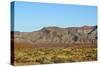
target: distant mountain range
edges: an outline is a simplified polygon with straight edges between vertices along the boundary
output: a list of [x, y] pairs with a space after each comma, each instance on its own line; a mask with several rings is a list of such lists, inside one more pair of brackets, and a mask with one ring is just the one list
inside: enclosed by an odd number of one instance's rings
[[96, 43], [97, 39], [97, 26], [89, 26], [75, 27], [62, 28], [53, 26], [49, 27], [45, 27], [37, 31], [29, 32], [17, 32], [19, 31], [14, 32], [14, 36], [12, 33], [12, 40], [13, 38], [14, 42], [21, 43], [29, 44], [38, 43], [43, 43], [50, 44], [51, 42], [51, 44], [55, 43], [59, 43], [60, 45], [60, 43], [64, 44], [75, 43]]

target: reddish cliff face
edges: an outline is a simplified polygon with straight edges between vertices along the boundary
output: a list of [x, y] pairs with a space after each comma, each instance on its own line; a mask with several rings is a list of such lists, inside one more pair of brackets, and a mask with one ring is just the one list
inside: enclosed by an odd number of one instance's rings
[[87, 30], [94, 29], [95, 26], [86, 26], [86, 25], [79, 28]]

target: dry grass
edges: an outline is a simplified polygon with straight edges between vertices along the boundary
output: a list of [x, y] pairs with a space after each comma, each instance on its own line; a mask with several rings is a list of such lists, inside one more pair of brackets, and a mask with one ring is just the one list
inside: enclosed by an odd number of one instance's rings
[[28, 49], [24, 48], [15, 48], [14, 53], [14, 65], [19, 65], [34, 64], [47, 64], [58, 63], [73, 62], [77, 62], [88, 61], [92, 61], [97, 60], [97, 48], [90, 47], [88, 48], [72, 48], [68, 47], [70, 48], [26, 48]]

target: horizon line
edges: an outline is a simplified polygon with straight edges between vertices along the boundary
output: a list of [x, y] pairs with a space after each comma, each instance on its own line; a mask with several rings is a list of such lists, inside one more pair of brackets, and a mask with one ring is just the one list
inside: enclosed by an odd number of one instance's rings
[[[90, 27], [97, 26], [97, 24], [95, 25], [88, 25], [76, 26], [70, 26], [66, 27], [56, 26], [45, 26], [37, 30], [29, 31], [23, 31], [19, 30], [21, 31], [15, 30], [11, 30], [11, 32], [32, 32], [40, 30], [44, 28], [54, 27], [63, 28], [74, 28], [74, 27], [78, 28], [86, 26]], [[14, 28], [14, 27], [13, 26], [13, 28]]]

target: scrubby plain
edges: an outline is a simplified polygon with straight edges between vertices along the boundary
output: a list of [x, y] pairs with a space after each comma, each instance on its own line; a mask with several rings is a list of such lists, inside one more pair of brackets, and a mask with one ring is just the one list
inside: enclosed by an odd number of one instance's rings
[[58, 63], [73, 62], [80, 62], [89, 61], [93, 61], [97, 60], [97, 48], [95, 47], [87, 47], [87, 48], [85, 47], [81, 48], [83, 47], [79, 48], [74, 47], [62, 48], [32, 48], [28, 47], [27, 49], [25, 48], [20, 47], [22, 48], [17, 47], [19, 48], [15, 48], [14, 53], [14, 65], [20, 65], [35, 64], [49, 64]]

